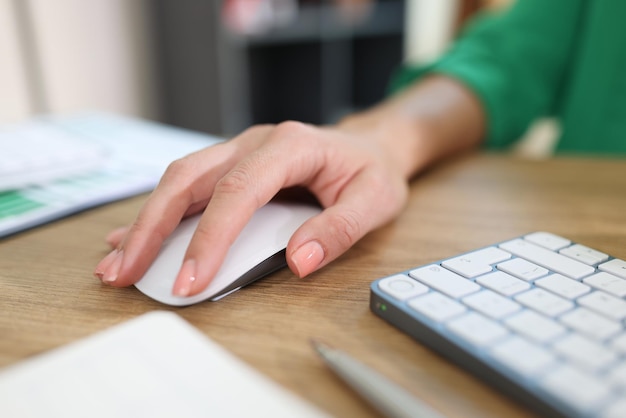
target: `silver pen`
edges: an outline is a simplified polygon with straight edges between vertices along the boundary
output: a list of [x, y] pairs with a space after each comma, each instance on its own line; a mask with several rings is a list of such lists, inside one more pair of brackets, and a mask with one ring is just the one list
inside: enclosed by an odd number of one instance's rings
[[311, 342], [316, 351], [330, 368], [346, 383], [356, 392], [386, 417], [395, 418], [443, 418], [443, 416], [400, 386], [374, 370], [343, 352], [318, 341], [312, 340]]

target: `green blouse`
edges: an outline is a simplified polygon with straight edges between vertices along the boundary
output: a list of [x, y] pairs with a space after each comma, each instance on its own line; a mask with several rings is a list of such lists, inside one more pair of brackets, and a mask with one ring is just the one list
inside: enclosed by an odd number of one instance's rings
[[626, 0], [517, 0], [510, 9], [479, 16], [442, 57], [435, 62], [422, 67], [405, 67], [397, 75], [392, 83], [392, 90], [396, 91], [428, 73], [442, 73], [458, 79], [474, 91], [485, 107], [488, 120], [487, 145], [493, 148], [505, 148], [521, 136], [537, 117], [556, 117], [561, 123], [561, 135], [556, 152], [578, 152], [602, 154], [626, 154]]

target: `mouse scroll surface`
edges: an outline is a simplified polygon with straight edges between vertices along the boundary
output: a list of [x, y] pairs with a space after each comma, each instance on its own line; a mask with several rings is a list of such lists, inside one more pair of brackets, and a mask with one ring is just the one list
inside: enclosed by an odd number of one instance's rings
[[280, 254], [286, 247], [293, 232], [308, 219], [322, 211], [319, 207], [299, 203], [285, 202], [271, 202], [257, 210], [230, 248], [220, 269], [207, 288], [197, 295], [186, 297], [179, 297], [172, 294], [174, 281], [181, 267], [185, 252], [200, 219], [200, 215], [193, 216], [182, 221], [172, 234], [165, 241], [156, 259], [142, 278], [135, 285], [140, 291], [153, 299], [166, 304], [177, 306], [186, 306], [209, 299], [219, 298], [285, 265], [284, 255]]

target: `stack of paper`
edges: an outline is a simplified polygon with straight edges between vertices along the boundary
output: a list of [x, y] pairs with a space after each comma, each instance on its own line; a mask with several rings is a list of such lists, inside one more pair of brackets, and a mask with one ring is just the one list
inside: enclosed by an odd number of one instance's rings
[[[56, 180], [44, 184], [0, 192], [0, 237], [6, 236], [99, 205], [149, 191], [155, 187], [170, 162], [194, 151], [219, 142], [219, 138], [143, 120], [100, 113], [87, 113], [69, 116], [43, 117], [13, 126], [0, 137], [0, 141], [10, 141], [13, 148], [20, 146], [19, 135], [21, 130], [30, 135], [40, 135], [46, 144], [46, 149], [55, 147], [54, 141], [63, 139], [63, 144], [69, 142], [92, 144], [102, 150], [103, 162], [94, 165], [93, 170], [84, 169], [78, 174]], [[31, 155], [35, 158], [49, 158], [44, 149], [24, 149], [24, 155]]]
[[32, 417], [62, 418], [83, 417], [123, 418], [152, 417], [251, 417], [290, 418], [325, 417], [324, 413], [286, 391], [233, 356], [174, 313], [155, 311], [141, 316], [88, 338], [25, 361], [0, 372], [0, 416], [13, 418]]

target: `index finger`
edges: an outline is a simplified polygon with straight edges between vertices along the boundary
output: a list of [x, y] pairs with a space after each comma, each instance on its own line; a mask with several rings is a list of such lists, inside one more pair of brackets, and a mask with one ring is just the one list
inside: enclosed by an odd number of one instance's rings
[[[138, 216], [121, 243], [112, 253], [100, 262], [96, 268], [96, 273], [104, 282], [116, 286], [126, 286], [132, 284], [141, 278], [155, 258], [165, 238], [170, 235], [183, 217], [203, 208], [210, 197], [215, 184], [230, 168], [241, 154], [248, 152], [248, 148], [255, 146], [255, 141], [244, 140], [236, 142], [230, 141], [212, 146], [187, 156], [170, 164], [161, 180], [140, 211]], [[241, 136], [255, 137], [268, 127], [258, 127], [245, 132]]]
[[[240, 162], [217, 183], [212, 197], [205, 210], [185, 254], [183, 265], [177, 277], [172, 294], [179, 296], [190, 296], [198, 293], [205, 288], [218, 271], [230, 247], [256, 210], [270, 201], [281, 189], [308, 182], [321, 167], [320, 162], [311, 146], [311, 136], [316, 134], [316, 130], [297, 123], [291, 123], [280, 126], [274, 131], [266, 144], [248, 157]], [[307, 147], [303, 142], [308, 141]]]

